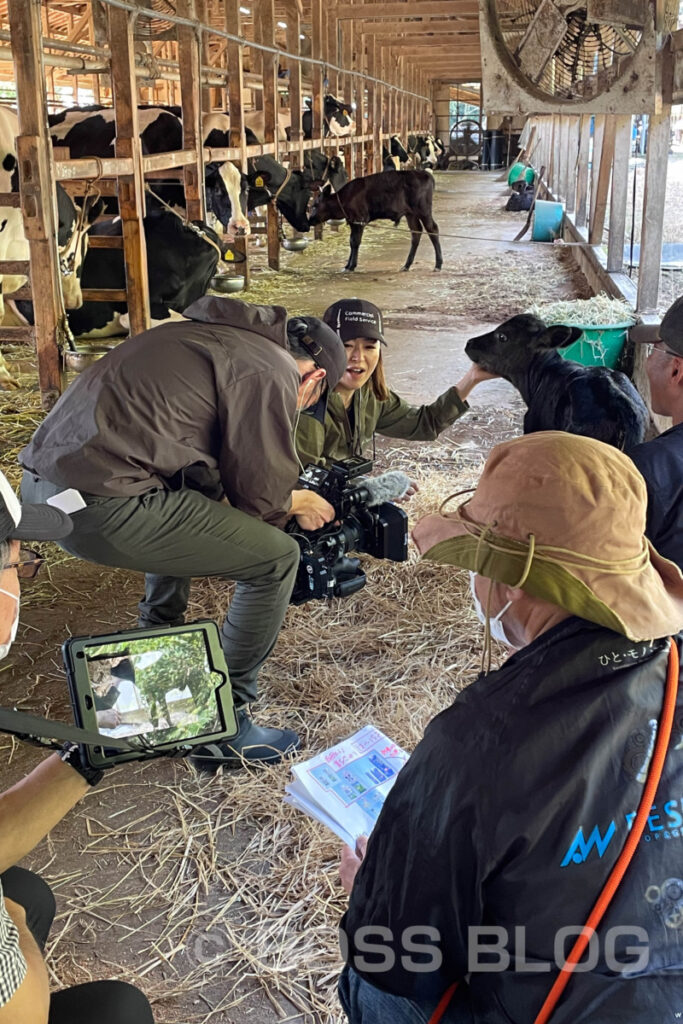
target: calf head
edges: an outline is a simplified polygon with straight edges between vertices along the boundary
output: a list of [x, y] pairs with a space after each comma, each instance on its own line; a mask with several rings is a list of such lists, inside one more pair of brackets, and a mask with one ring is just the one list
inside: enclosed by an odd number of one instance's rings
[[313, 201], [310, 207], [308, 217], [309, 225], [313, 225], [323, 223], [331, 219], [341, 219], [345, 217], [338, 194], [333, 191], [330, 183], [328, 182], [318, 192], [313, 194]]
[[511, 318], [489, 333], [468, 340], [464, 350], [469, 358], [484, 370], [501, 376], [511, 381], [525, 371], [534, 356], [541, 352], [565, 347], [578, 340], [582, 333], [580, 329], [563, 325], [547, 326], [537, 317], [527, 314], [521, 314]]
[[91, 196], [85, 198], [81, 207], [77, 207], [61, 185], [57, 182], [58, 232], [58, 247], [61, 284], [65, 309], [76, 309], [84, 305], [81, 286], [81, 273], [88, 246], [88, 232], [91, 225], [103, 211], [104, 201]]

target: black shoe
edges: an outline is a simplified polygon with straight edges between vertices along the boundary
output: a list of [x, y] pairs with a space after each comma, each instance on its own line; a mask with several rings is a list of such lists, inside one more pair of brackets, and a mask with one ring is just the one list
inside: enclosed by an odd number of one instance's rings
[[294, 730], [268, 728], [257, 726], [246, 710], [238, 710], [237, 717], [239, 732], [232, 739], [196, 748], [190, 759], [198, 767], [210, 770], [223, 766], [237, 769], [245, 765], [276, 764], [287, 755], [293, 754], [300, 747], [300, 738]]

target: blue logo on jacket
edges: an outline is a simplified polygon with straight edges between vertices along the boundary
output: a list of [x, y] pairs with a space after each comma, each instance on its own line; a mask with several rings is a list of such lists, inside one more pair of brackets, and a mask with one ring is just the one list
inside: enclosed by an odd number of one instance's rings
[[603, 856], [616, 831], [616, 823], [612, 821], [603, 837], [600, 832], [599, 827], [595, 826], [587, 840], [584, 836], [583, 828], [580, 827], [565, 856], [560, 867], [565, 867], [572, 861], [577, 864], [585, 862], [594, 847], [597, 849], [599, 858]]
[[[683, 800], [665, 800], [658, 805], [652, 805], [648, 816], [642, 841], [646, 843], [683, 838]], [[571, 863], [582, 864], [587, 860], [593, 850], [597, 851], [598, 858], [602, 858], [617, 830], [617, 824], [612, 820], [603, 836], [597, 824], [586, 838], [583, 827], [579, 827], [561, 863], [560, 867], [566, 867]], [[624, 815], [624, 823], [629, 831], [637, 814], [633, 811]]]

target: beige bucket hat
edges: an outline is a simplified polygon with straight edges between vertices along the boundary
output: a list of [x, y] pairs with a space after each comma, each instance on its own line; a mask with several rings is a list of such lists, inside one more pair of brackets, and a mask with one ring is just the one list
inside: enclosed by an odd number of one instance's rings
[[413, 537], [422, 555], [429, 560], [463, 567], [555, 604], [576, 615], [639, 641], [677, 634], [683, 627], [683, 576], [676, 565], [660, 556], [644, 536], [647, 502], [646, 483], [630, 459], [614, 447], [589, 438], [554, 431], [529, 434], [496, 446], [489, 456], [473, 496], [449, 513], [428, 516], [415, 526]]

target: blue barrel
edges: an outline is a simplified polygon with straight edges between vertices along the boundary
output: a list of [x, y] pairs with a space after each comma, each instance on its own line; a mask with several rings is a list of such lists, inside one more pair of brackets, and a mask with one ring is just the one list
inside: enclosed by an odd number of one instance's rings
[[562, 236], [565, 208], [564, 203], [536, 199], [532, 232], [532, 241], [551, 242]]

